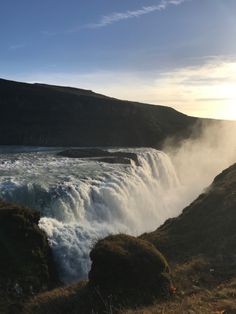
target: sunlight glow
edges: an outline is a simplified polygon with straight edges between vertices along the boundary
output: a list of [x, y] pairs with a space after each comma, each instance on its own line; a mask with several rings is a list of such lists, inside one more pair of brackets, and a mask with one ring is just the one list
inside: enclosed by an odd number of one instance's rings
[[158, 80], [156, 84], [159, 89], [157, 93], [158, 100], [165, 104], [171, 105], [171, 102], [178, 109], [190, 114], [205, 117], [211, 117], [215, 118], [236, 120], [236, 62], [218, 62], [220, 61], [206, 64], [199, 67], [193, 67], [177, 70], [171, 73], [166, 73], [163, 79]]
[[[84, 74], [59, 73], [51, 75], [47, 79], [44, 75], [34, 75], [34, 80], [47, 82], [52, 84], [67, 85], [83, 88], [92, 89], [97, 92], [105, 95], [127, 100], [169, 106], [190, 115], [209, 118], [236, 120], [236, 60], [223, 61], [215, 58], [210, 58], [202, 64], [194, 66], [180, 68], [167, 72], [156, 73], [154, 72], [147, 73], [129, 72], [96, 72]], [[32, 81], [29, 77], [28, 81]]]

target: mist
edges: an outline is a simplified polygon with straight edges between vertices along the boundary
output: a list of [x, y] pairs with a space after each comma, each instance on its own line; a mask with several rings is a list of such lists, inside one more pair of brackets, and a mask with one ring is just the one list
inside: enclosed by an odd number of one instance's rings
[[216, 176], [225, 169], [236, 162], [236, 122], [229, 121], [205, 120], [205, 121], [196, 123], [192, 131], [192, 136], [188, 139], [182, 141], [177, 147], [174, 139], [169, 139], [164, 146], [164, 151], [170, 156], [184, 190], [182, 197], [182, 203], [184, 208], [208, 187]]

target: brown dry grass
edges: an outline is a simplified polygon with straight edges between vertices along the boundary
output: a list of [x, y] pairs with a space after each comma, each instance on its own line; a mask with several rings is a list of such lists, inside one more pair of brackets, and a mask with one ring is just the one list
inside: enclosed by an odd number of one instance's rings
[[186, 296], [176, 295], [176, 297], [172, 300], [168, 302], [160, 304], [155, 304], [152, 306], [140, 309], [134, 310], [124, 310], [121, 314], [236, 314], [236, 290], [235, 286], [236, 280], [235, 278], [232, 282], [226, 283], [212, 290], [203, 289], [202, 291], [196, 292]]
[[[216, 269], [213, 270], [211, 263], [202, 257], [198, 257], [191, 261], [181, 265], [173, 266], [173, 275], [175, 279], [176, 292], [174, 296], [169, 299], [163, 300], [156, 300], [151, 306], [141, 307], [135, 306], [130, 309], [123, 308], [116, 304], [111, 303], [102, 305], [98, 311], [93, 311], [92, 307], [86, 307], [85, 303], [90, 301], [96, 303], [96, 296], [99, 300], [99, 295], [91, 295], [91, 291], [87, 288], [85, 282], [68, 287], [57, 289], [37, 296], [26, 306], [25, 314], [49, 314], [53, 313], [60, 314], [68, 313], [73, 314], [84, 313], [99, 314], [112, 314], [116, 313], [123, 314], [236, 314], [236, 277], [226, 281]], [[86, 302], [81, 304], [81, 299]]]
[[128, 309], [123, 310], [120, 314], [236, 314], [236, 277], [221, 283], [221, 276], [213, 271], [209, 262], [200, 257], [190, 262], [177, 266], [174, 272], [175, 281], [177, 290], [175, 296], [168, 301], [156, 303], [148, 307], [126, 310]]
[[[53, 313], [57, 314], [72, 313], [77, 313], [77, 308], [81, 306], [78, 301], [83, 295], [84, 291], [86, 288], [86, 282], [80, 282], [79, 284], [75, 284], [67, 287], [58, 288], [51, 291], [40, 294], [31, 299], [29, 303], [25, 305], [24, 311], [22, 312], [29, 314], [49, 314]], [[81, 308], [81, 314], [83, 309]]]

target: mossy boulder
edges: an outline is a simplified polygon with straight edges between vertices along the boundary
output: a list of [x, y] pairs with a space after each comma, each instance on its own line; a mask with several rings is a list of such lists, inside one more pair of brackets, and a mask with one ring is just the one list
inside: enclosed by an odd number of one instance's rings
[[91, 270], [89, 274], [89, 279], [90, 285], [96, 287], [107, 294], [119, 296], [126, 299], [133, 298], [137, 301], [139, 297], [141, 303], [148, 298], [148, 299], [165, 294], [168, 295], [170, 291], [171, 287], [170, 273], [168, 263], [161, 253], [150, 243], [146, 241], [138, 239], [134, 237], [120, 234], [122, 235], [110, 236], [97, 242], [90, 254], [92, 262]]
[[40, 217], [38, 213], [32, 210], [12, 204], [0, 201], [0, 245], [1, 249], [0, 254], [0, 290], [10, 297], [17, 297], [22, 298], [48, 289], [54, 286], [58, 282], [56, 272], [53, 264], [53, 260], [46, 235], [38, 228], [38, 222]]

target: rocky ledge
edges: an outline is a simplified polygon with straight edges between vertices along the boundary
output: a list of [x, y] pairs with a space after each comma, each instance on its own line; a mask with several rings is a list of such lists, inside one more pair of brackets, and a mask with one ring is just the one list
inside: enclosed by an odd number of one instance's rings
[[58, 153], [59, 156], [73, 158], [89, 158], [96, 161], [109, 163], [116, 164], [126, 164], [130, 165], [132, 161], [138, 166], [140, 165], [139, 162], [137, 154], [130, 152], [123, 152], [119, 151], [111, 152], [107, 150], [95, 148], [89, 148], [85, 149], [69, 149]]

